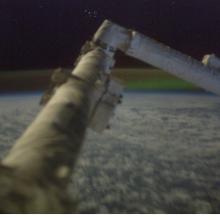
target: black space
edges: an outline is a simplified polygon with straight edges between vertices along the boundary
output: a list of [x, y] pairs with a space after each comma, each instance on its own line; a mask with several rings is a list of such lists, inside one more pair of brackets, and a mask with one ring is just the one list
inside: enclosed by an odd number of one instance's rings
[[[32, 69], [61, 67], [71, 67], [84, 41], [91, 38], [94, 33], [104, 19], [109, 19], [124, 26], [135, 29], [154, 38], [165, 43], [174, 48], [200, 59], [205, 53], [211, 53], [220, 54], [220, 0], [214, 0], [205, 1], [199, 0], [141, 0], [131, 1], [109, 0], [105, 1], [101, 0], [21, 0], [17, 1], [13, 0], [0, 0], [0, 25], [1, 29], [0, 40], [0, 69]], [[119, 65], [127, 64], [131, 61], [123, 57], [119, 63]]]

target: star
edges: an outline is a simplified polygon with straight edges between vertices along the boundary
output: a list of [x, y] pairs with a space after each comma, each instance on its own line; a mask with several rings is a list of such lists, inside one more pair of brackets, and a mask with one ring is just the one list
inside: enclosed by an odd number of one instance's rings
[[84, 14], [90, 18], [97, 18], [98, 17], [98, 13], [97, 10], [91, 9], [85, 9], [84, 12]]

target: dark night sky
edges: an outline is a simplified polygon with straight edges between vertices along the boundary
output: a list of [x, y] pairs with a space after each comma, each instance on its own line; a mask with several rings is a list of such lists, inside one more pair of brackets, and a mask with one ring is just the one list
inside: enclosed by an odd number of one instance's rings
[[26, 69], [56, 67], [60, 66], [67, 67], [72, 66], [74, 60], [78, 54], [80, 48], [84, 41], [90, 38], [102, 22], [106, 18], [118, 23], [127, 27], [132, 28], [157, 39], [183, 52], [185, 52], [195, 57], [199, 58], [206, 53], [215, 53], [220, 56], [220, 0], [117, 0], [0, 0], [0, 25], [1, 29], [0, 40], [0, 69]]

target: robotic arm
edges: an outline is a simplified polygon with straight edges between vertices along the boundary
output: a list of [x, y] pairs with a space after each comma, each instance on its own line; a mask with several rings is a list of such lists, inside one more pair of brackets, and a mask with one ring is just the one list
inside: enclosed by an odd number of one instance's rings
[[[67, 188], [75, 162], [80, 151], [85, 135], [88, 126], [99, 132], [106, 128], [114, 112], [115, 107], [121, 102], [123, 86], [117, 81], [113, 79], [110, 74], [115, 62], [114, 55], [117, 50], [121, 50], [126, 54], [160, 68], [183, 79], [191, 82], [205, 89], [220, 95], [220, 87], [219, 60], [215, 59], [205, 59], [204, 64], [153, 40], [137, 32], [119, 26], [108, 21], [104, 21], [92, 40], [86, 43], [82, 50], [75, 67], [72, 73], [63, 73], [59, 70], [52, 78], [52, 84], [49, 89], [43, 97], [41, 101], [45, 106], [34, 121], [17, 141], [7, 156], [5, 157], [0, 165], [0, 182], [2, 190], [0, 190], [0, 212], [11, 213], [65, 213], [68, 195]], [[14, 195], [19, 195], [23, 199], [20, 201], [14, 200]]]
[[[117, 50], [120, 50], [127, 55], [152, 65], [172, 74], [184, 80], [191, 82], [198, 86], [214, 93], [220, 96], [220, 77], [219, 70], [216, 66], [217, 64], [219, 68], [220, 63], [217, 57], [213, 56], [205, 56], [202, 63], [194, 59], [154, 40], [135, 31], [122, 27], [107, 20], [105, 20], [93, 37], [92, 41], [86, 43], [83, 47], [79, 58], [76, 63], [77, 64], [83, 60], [86, 53], [92, 50], [96, 46], [100, 47], [106, 55], [112, 58], [103, 64], [105, 69], [105, 74], [100, 75], [95, 84], [94, 90], [91, 96], [90, 121], [89, 125], [94, 131], [101, 132], [107, 127], [109, 127], [109, 120], [114, 115], [114, 111], [118, 103], [121, 103], [123, 89], [123, 85], [119, 81], [112, 79], [110, 74], [114, 64], [114, 55]], [[71, 73], [73, 77], [79, 68], [76, 64], [76, 70]], [[82, 72], [76, 76], [82, 77]], [[82, 69], [84, 68], [83, 64], [79, 67]]]

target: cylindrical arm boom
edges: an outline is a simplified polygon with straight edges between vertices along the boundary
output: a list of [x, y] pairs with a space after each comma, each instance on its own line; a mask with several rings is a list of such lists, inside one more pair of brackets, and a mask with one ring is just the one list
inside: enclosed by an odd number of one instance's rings
[[163, 70], [172, 74], [182, 79], [190, 82], [204, 89], [212, 92], [216, 94], [220, 95], [220, 77], [219, 73], [215, 69], [207, 67], [197, 60], [191, 57], [179, 52], [152, 39], [136, 32], [133, 32], [133, 37], [129, 49], [124, 52], [128, 55], [142, 61], [152, 65]]
[[[97, 49], [90, 52], [83, 57], [73, 72], [73, 75], [79, 78], [70, 77], [68, 81], [60, 87], [52, 98], [28, 129], [17, 142], [3, 162], [6, 166], [15, 167], [23, 174], [38, 178], [44, 173], [45, 177], [59, 179], [69, 177], [70, 173], [64, 176], [60, 175], [61, 170], [69, 170], [75, 160], [76, 154], [79, 150], [88, 124], [89, 102], [89, 98], [94, 85], [100, 74], [104, 73], [106, 60], [111, 58], [106, 56], [102, 49]], [[54, 160], [53, 164], [50, 160]], [[63, 160], [63, 164], [59, 162]]]
[[[0, 206], [0, 212], [13, 213], [44, 213], [65, 212], [66, 204], [61, 198], [67, 199], [67, 184], [69, 183], [73, 167], [81, 147], [88, 124], [88, 119], [90, 108], [90, 100], [96, 80], [109, 69], [113, 62], [113, 58], [107, 54], [104, 50], [99, 47], [95, 47], [89, 52], [81, 56], [80, 60], [69, 79], [57, 89], [54, 95], [35, 120], [16, 143], [8, 154], [1, 163], [9, 170], [7, 176], [10, 181], [6, 188], [0, 190], [0, 202], [6, 204]], [[13, 194], [21, 197], [20, 201], [12, 199]], [[2, 186], [2, 182], [5, 177], [0, 174], [0, 186]], [[14, 180], [14, 184], [9, 184]]]

